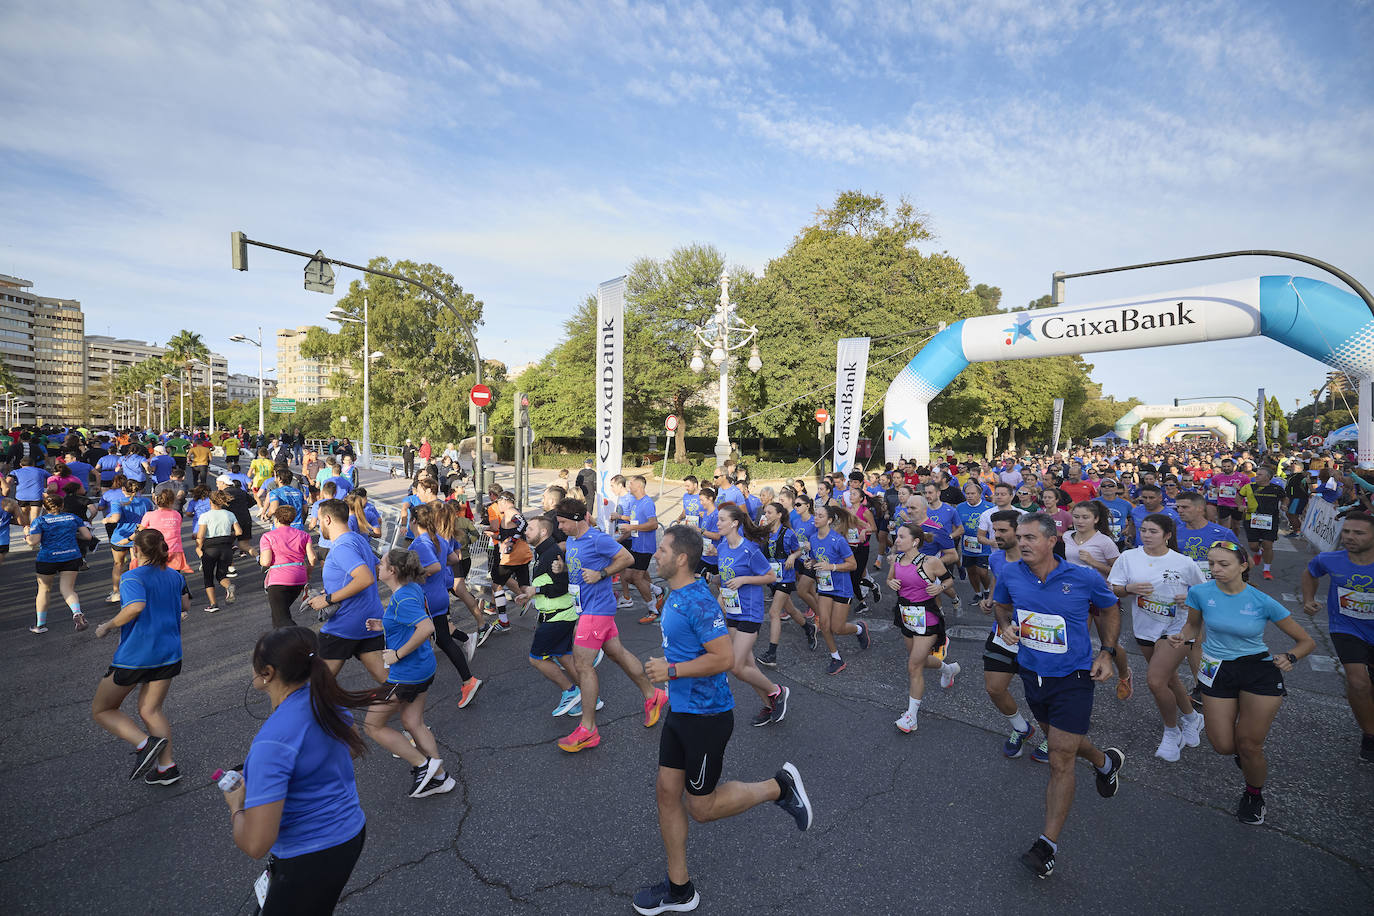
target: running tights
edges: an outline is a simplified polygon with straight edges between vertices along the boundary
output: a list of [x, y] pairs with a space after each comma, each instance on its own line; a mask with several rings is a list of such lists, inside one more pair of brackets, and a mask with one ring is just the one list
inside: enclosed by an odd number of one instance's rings
[[338, 845], [315, 852], [287, 858], [270, 857], [268, 865], [270, 876], [265, 905], [259, 910], [263, 916], [297, 916], [332, 913], [364, 846], [366, 830], [365, 826], [355, 837]]
[[450, 618], [447, 611], [432, 618], [435, 629], [434, 637], [436, 643], [455, 667], [465, 683], [472, 675], [463, 651], [450, 631]]
[[290, 627], [295, 625], [290, 609], [304, 588], [304, 584], [288, 585], [267, 585], [267, 593], [274, 628]]

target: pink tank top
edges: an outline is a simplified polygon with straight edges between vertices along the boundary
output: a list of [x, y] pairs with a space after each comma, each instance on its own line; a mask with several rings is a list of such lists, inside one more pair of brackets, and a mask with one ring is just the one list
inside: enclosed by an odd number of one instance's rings
[[308, 572], [305, 566], [305, 549], [311, 540], [308, 533], [289, 526], [275, 528], [263, 534], [259, 545], [260, 549], [270, 549], [272, 553], [272, 563], [267, 572], [265, 585], [302, 585], [308, 581]]
[[893, 576], [900, 584], [898, 595], [900, 601], [912, 603], [924, 603], [932, 599], [929, 590], [929, 582], [920, 571], [925, 558], [920, 556], [916, 562], [908, 564], [899, 562], [892, 564]]

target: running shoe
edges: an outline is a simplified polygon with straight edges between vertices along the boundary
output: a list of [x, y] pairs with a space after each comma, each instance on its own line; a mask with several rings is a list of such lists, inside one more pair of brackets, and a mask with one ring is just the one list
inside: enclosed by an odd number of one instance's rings
[[940, 678], [940, 684], [942, 688], [947, 689], [951, 688], [955, 681], [956, 676], [960, 673], [961, 669], [957, 662], [952, 662], [942, 666]]
[[456, 786], [456, 781], [445, 773], [441, 772], [426, 783], [421, 789], [411, 794], [411, 798], [421, 798], [436, 794], [442, 794], [452, 791]]
[[1190, 693], [1190, 697], [1195, 711], [1202, 711], [1203, 707], [1203, 702], [1200, 684], [1195, 684]]
[[226, 589], [226, 599], [227, 603], [234, 603], [236, 599], [236, 583], [232, 582], [228, 582]]
[[81, 632], [88, 628], [88, 623], [84, 614], [79, 612], [73, 615], [74, 631]]
[[700, 896], [690, 881], [681, 893], [675, 893], [667, 876], [658, 884], [640, 889], [635, 895], [632, 902], [635, 912], [649, 916], [671, 912], [688, 912], [696, 909], [700, 901]]
[[1374, 762], [1374, 735], [1363, 734], [1361, 744], [1360, 759], [1367, 762]]
[[813, 810], [798, 770], [792, 763], [786, 762], [774, 777], [779, 784], [781, 792], [775, 803], [793, 817], [800, 831], [806, 831], [811, 826], [813, 818]]
[[177, 766], [173, 764], [165, 770], [161, 770], [156, 766], [149, 768], [144, 777], [145, 784], [152, 785], [171, 785], [180, 780], [181, 775]]
[[477, 646], [477, 640], [474, 634], [469, 634], [459, 642], [460, 647], [465, 657], [465, 660], [470, 663], [474, 657]]
[[121, 599], [118, 593], [112, 592], [105, 597], [104, 602], [108, 604], [119, 604]]
[[764, 703], [752, 719], [751, 723], [753, 727], [757, 727], [766, 726], [772, 723], [772, 707], [770, 703]]
[[908, 734], [917, 730], [917, 718], [910, 713], [910, 711], [905, 711], [894, 723], [897, 728], [904, 733]]
[[484, 682], [474, 676], [469, 678], [462, 684], [458, 706], [460, 709], [468, 706], [472, 701], [476, 693]]
[[1043, 838], [1038, 838], [1029, 850], [1021, 856], [1020, 862], [1039, 878], [1048, 878], [1053, 872], [1055, 865], [1055, 852]]
[[488, 600], [483, 602], [483, 613], [489, 616], [495, 616], [498, 612], [494, 603]]
[[599, 745], [601, 738], [597, 729], [589, 730], [579, 723], [573, 732], [558, 741], [558, 747], [566, 752], [573, 753]]
[[135, 766], [129, 777], [130, 781], [138, 778], [150, 767], [154, 765], [158, 756], [167, 743], [167, 738], [149, 736], [141, 749], [136, 749], [132, 752], [136, 759]]
[[604, 650], [599, 649], [594, 659], [593, 664], [594, 668], [598, 666], [604, 658], [605, 656]]
[[[582, 706], [580, 696], [573, 706], [568, 709], [566, 715], [570, 717], [580, 717], [582, 714]], [[598, 697], [595, 709], [599, 711], [605, 707], [604, 699]]]
[[491, 624], [488, 625], [493, 628], [495, 632], [504, 633], [508, 632], [512, 629], [512, 625], [508, 621], [503, 621], [498, 619], [498, 620]]
[[[1266, 569], [1262, 571], [1262, 578], [1266, 580], [1271, 580], [1274, 578], [1272, 572]], [[1262, 823], [1262, 809], [1261, 812], [1261, 821], [1258, 823]]]
[[1237, 818], [1242, 824], [1251, 825], [1262, 825], [1264, 821], [1264, 801], [1262, 795], [1252, 795], [1248, 791], [1242, 793], [1237, 812]]
[[575, 686], [562, 692], [559, 703], [550, 715], [556, 717], [564, 715], [575, 705], [580, 705], [580, 689]]
[[662, 709], [668, 704], [668, 695], [662, 688], [655, 688], [653, 695], [644, 702], [644, 727], [648, 728], [652, 727], [658, 722]]
[[528, 601], [519, 603], [519, 609], [518, 616], [523, 617], [525, 616], [532, 602]]
[[1108, 774], [1096, 773], [1096, 787], [1100, 796], [1106, 798], [1114, 797], [1119, 789], [1119, 773], [1124, 765], [1125, 755], [1121, 750], [1110, 746], [1104, 752], [1107, 758], [1113, 765]]
[[36, 625], [29, 628], [29, 632], [38, 635], [44, 634], [48, 632], [48, 628], [45, 626], [40, 626]]
[[875, 607], [880, 605], [883, 597], [883, 591], [881, 585], [875, 581], [871, 581], [869, 592], [872, 602]]
[[762, 655], [756, 656], [756, 661], [761, 665], [768, 667], [777, 667], [777, 654], [776, 649], [770, 646]]
[[617, 600], [617, 609], [627, 609], [633, 607], [633, 600], [628, 597], [622, 597]]
[[859, 646], [862, 650], [867, 650], [871, 644], [871, 639], [868, 628], [864, 623], [856, 623], [859, 629], [856, 635]]
[[227, 567], [226, 576], [228, 578], [236, 578], [238, 574], [234, 566], [231, 565]]
[[211, 614], [219, 612], [220, 609], [218, 605], [214, 604], [211, 604], [204, 609], [206, 613], [210, 613]]
[[1043, 736], [1040, 742], [1031, 752], [1031, 759], [1036, 762], [1041, 763], [1048, 764], [1049, 760], [1048, 745], [1047, 738]]
[[771, 709], [771, 720], [775, 723], [779, 723], [783, 721], [787, 713], [790, 696], [790, 689], [785, 686], [780, 686], [780, 693], [773, 698]]
[[435, 758], [427, 758], [425, 763], [411, 768], [412, 786], [408, 796], [414, 798], [421, 797], [419, 793], [428, 786], [442, 768], [442, 760]]
[[478, 629], [472, 640], [478, 648], [482, 646], [489, 638], [494, 630], [493, 624], [489, 623], [484, 623]]
[[1173, 729], [1165, 728], [1161, 741], [1154, 755], [1167, 762], [1176, 762], [1180, 759], [1182, 743], [1181, 729]]
[[839, 673], [845, 669], [846, 663], [841, 659], [831, 658], [829, 659], [828, 663], [827, 674], [834, 675]]
[[1004, 756], [1010, 759], [1020, 758], [1024, 751], [1024, 745], [1034, 732], [1034, 725], [1028, 722], [1028, 729], [1024, 732], [1014, 728], [1004, 744], [1003, 750]]
[[809, 651], [816, 651], [818, 644], [817, 625], [813, 622], [809, 621], [804, 624], [804, 631], [808, 646]]
[[651, 607], [649, 611], [643, 616], [639, 618], [638, 623], [644, 625], [657, 623], [660, 618], [659, 612]]
[[661, 614], [668, 596], [668, 590], [660, 588], [654, 595], [654, 605], [656, 612]]
[[1198, 747], [1200, 743], [1200, 738], [1204, 725], [1204, 720], [1201, 715], [1196, 713], [1191, 716], [1180, 716], [1179, 726], [1182, 736], [1182, 744], [1186, 747]]
[[866, 604], [863, 598], [859, 596], [855, 596], [854, 602], [850, 604], [851, 616], [856, 617], [865, 614], [868, 609]]

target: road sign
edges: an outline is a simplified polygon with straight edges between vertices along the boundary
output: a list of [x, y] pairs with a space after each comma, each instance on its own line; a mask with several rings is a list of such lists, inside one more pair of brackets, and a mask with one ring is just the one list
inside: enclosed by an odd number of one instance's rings
[[274, 397], [270, 399], [270, 412], [275, 413], [296, 413], [296, 400], [292, 398], [280, 398]]
[[674, 432], [678, 426], [678, 417], [675, 415], [667, 415], [665, 422], [665, 429], [669, 432]]
[[304, 288], [309, 291], [314, 291], [332, 294], [334, 290], [334, 273], [331, 265], [324, 258], [324, 254], [321, 250], [316, 252], [316, 257], [308, 262], [304, 270]]
[[470, 392], [470, 398], [473, 404], [482, 409], [491, 403], [492, 397], [491, 389], [487, 386], [482, 384], [478, 384], [473, 386]]
[[822, 408], [815, 411], [815, 419], [818, 424], [824, 424], [828, 421], [829, 417], [828, 411]]
[[1313, 446], [1318, 446], [1324, 443], [1324, 438], [1320, 436], [1315, 435], [1307, 437], [1306, 444]]

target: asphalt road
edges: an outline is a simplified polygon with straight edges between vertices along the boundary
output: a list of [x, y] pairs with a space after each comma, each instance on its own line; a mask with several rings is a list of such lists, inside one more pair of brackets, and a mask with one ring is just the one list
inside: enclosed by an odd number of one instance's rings
[[[1085, 765], [1053, 878], [1038, 882], [1016, 861], [1040, 830], [1047, 769], [1029, 759], [1005, 760], [999, 752], [1007, 727], [982, 693], [980, 652], [985, 620], [976, 611], [958, 621], [952, 656], [964, 669], [951, 691], [942, 691], [932, 672], [917, 734], [903, 735], [891, 725], [906, 703], [903, 641], [880, 618], [868, 653], [847, 646], [848, 670], [831, 678], [794, 627], [785, 628], [777, 677], [793, 690], [790, 716], [777, 727], [749, 728], [757, 699], [736, 686], [737, 718], [725, 778], [765, 779], [786, 759], [800, 767], [816, 809], [815, 827], [804, 835], [772, 805], [690, 830], [690, 863], [706, 912], [799, 914], [849, 912], [1369, 912], [1374, 880], [1374, 766], [1357, 762], [1358, 734], [1330, 663], [1302, 661], [1270, 738], [1266, 825], [1242, 827], [1233, 815], [1242, 782], [1232, 762], [1202, 745], [1171, 765], [1151, 757], [1161, 730], [1138, 663], [1136, 696], [1122, 703], [1107, 686], [1098, 691], [1092, 736], [1128, 754], [1119, 796], [1100, 800]], [[16, 550], [0, 567], [0, 632], [15, 693], [0, 713], [6, 738], [0, 753], [0, 888], [7, 913], [250, 913], [251, 883], [262, 867], [235, 849], [212, 770], [241, 762], [268, 706], [248, 688], [250, 648], [270, 620], [257, 569], [242, 562], [237, 603], [208, 616], [201, 593], [184, 628], [185, 673], [174, 681], [168, 706], [182, 782], [167, 788], [128, 782], [129, 748], [91, 723], [88, 703], [116, 645], [72, 630], [54, 596], [48, 635], [28, 634], [35, 589], [30, 554]], [[553, 744], [576, 723], [550, 717], [558, 692], [526, 664], [532, 621], [528, 616], [478, 651], [473, 668], [486, 682], [470, 708], [456, 709], [458, 676], [442, 661], [428, 715], [459, 788], [449, 795], [410, 801], [406, 765], [373, 746], [356, 768], [369, 836], [339, 913], [629, 913], [633, 891], [665, 872], [653, 806], [658, 732], [642, 728], [639, 693], [613, 666], [603, 665], [602, 746], [569, 756]], [[110, 553], [102, 548], [78, 583], [92, 623], [107, 619]], [[642, 658], [657, 646], [658, 628], [637, 626], [640, 607], [618, 615], [625, 643]], [[1271, 594], [1292, 597], [1306, 550], [1282, 550]], [[349, 663], [343, 681], [360, 687], [369, 681], [359, 665]], [[1330, 652], [1323, 621], [1316, 622], [1319, 654]]]

